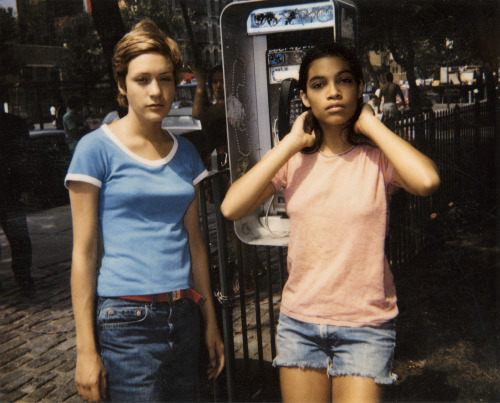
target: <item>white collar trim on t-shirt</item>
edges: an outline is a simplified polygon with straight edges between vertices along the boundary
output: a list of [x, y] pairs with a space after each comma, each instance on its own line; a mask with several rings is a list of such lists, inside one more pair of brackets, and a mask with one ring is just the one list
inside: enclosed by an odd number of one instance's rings
[[178, 148], [178, 142], [176, 137], [167, 131], [165, 131], [173, 140], [173, 144], [172, 148], [168, 154], [163, 158], [156, 160], [150, 160], [142, 157], [138, 155], [133, 152], [123, 144], [109, 128], [107, 124], [101, 126], [104, 131], [109, 138], [123, 151], [134, 159], [146, 165], [153, 166], [159, 166], [167, 164], [174, 156]]

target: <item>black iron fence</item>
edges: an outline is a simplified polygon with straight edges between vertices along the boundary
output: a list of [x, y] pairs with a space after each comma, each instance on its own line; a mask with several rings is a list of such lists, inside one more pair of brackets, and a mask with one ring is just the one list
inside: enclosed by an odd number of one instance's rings
[[[224, 195], [226, 172], [212, 171], [210, 176], [202, 183], [201, 204], [202, 229], [210, 260], [212, 283], [216, 297], [216, 304], [219, 323], [226, 345], [226, 369], [223, 378], [209, 388], [215, 401], [276, 401], [280, 399], [277, 372], [272, 369], [271, 363], [276, 354], [275, 333], [278, 319], [282, 288], [286, 279], [286, 247], [252, 246], [244, 245], [236, 239], [229, 224], [219, 210]], [[473, 200], [490, 206], [494, 191], [496, 138], [495, 133], [495, 117], [488, 111], [485, 102], [473, 105], [404, 119], [397, 124], [396, 132], [435, 161], [440, 170], [441, 186], [432, 196], [424, 198], [410, 195], [402, 191], [395, 194], [391, 202], [391, 224], [386, 244], [387, 256], [395, 272], [438, 237], [442, 231], [449, 231], [441, 217], [458, 205], [465, 205]], [[249, 260], [251, 269], [244, 272], [240, 263], [245, 259]], [[251, 293], [245, 293], [244, 280], [250, 281]], [[213, 196], [212, 201], [208, 203], [205, 195], [208, 189]], [[233, 286], [237, 281], [240, 285], [239, 290]]]

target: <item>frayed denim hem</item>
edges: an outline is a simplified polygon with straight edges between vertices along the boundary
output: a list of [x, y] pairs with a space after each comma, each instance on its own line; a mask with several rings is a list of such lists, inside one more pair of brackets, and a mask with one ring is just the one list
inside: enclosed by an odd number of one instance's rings
[[333, 373], [329, 373], [329, 376], [333, 377], [348, 376], [355, 376], [369, 378], [375, 379], [374, 380], [377, 385], [391, 385], [397, 380], [398, 376], [394, 373], [390, 373], [390, 376], [386, 377], [376, 377], [372, 375], [359, 373], [339, 372], [335, 372]]
[[329, 362], [321, 363], [314, 361], [309, 362], [305, 361], [289, 362], [282, 362], [278, 359], [274, 359], [273, 362], [273, 367], [297, 367], [301, 369], [311, 368], [316, 369], [323, 369], [327, 370], [328, 366], [329, 366]]

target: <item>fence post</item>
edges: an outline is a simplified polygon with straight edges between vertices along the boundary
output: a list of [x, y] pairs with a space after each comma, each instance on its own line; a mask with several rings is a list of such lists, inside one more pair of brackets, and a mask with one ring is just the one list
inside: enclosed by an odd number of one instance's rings
[[[463, 160], [463, 150], [462, 137], [461, 110], [459, 105], [457, 104], [454, 109], [453, 114], [453, 133], [454, 155], [455, 163], [460, 165]], [[460, 173], [464, 171], [460, 168], [455, 170], [455, 179], [454, 177], [455, 188], [452, 195], [453, 199], [456, 200], [458, 194], [465, 184], [464, 179], [464, 175]]]
[[[213, 194], [217, 233], [217, 238], [219, 262], [220, 285], [223, 296], [230, 295], [229, 290], [229, 283], [227, 273], [227, 247], [226, 224], [225, 219], [222, 215], [221, 208], [223, 189], [222, 178], [218, 168], [217, 155], [217, 151], [214, 150], [211, 157], [212, 163], [212, 170], [217, 172], [213, 177]], [[232, 304], [227, 301], [220, 301], [222, 306], [223, 334], [225, 350], [226, 383], [227, 385], [227, 398], [228, 402], [233, 401], [233, 379], [235, 368], [232, 311]]]

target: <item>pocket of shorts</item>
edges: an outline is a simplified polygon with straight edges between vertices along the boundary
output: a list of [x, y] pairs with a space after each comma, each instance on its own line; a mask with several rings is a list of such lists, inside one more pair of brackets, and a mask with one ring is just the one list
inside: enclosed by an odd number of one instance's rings
[[145, 320], [148, 314], [148, 310], [146, 306], [134, 305], [126, 305], [120, 306], [114, 305], [107, 306], [104, 303], [99, 310], [97, 318], [97, 324], [102, 328], [124, 327], [125, 326], [142, 322]]

